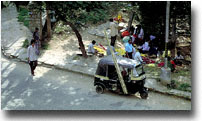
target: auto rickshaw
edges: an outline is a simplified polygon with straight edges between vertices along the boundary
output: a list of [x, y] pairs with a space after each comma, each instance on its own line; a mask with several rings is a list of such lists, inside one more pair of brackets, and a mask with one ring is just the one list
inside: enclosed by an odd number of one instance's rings
[[[137, 92], [139, 92], [142, 99], [146, 99], [148, 96], [148, 89], [144, 87], [146, 77], [145, 74], [143, 67], [143, 64], [139, 63], [135, 60], [134, 60], [116, 55], [117, 62], [120, 68], [122, 76], [129, 94], [134, 94]], [[106, 90], [107, 90], [119, 93], [119, 94], [123, 94], [123, 91], [118, 76], [114, 63], [112, 56], [113, 55], [110, 55], [103, 58], [99, 61], [95, 76], [94, 81], [94, 86], [96, 86], [96, 92], [100, 94], [104, 93], [105, 91]], [[136, 74], [134, 76], [134, 70]], [[137, 75], [138, 73], [138, 77]]]

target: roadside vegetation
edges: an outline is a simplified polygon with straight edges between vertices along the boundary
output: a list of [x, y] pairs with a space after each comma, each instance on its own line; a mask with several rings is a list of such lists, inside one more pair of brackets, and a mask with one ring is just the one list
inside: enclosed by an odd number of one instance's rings
[[29, 12], [27, 8], [23, 7], [19, 7], [18, 10], [18, 14], [19, 12], [18, 17], [18, 21], [23, 23], [26, 27], [29, 27], [29, 17], [28, 12]]
[[25, 48], [27, 48], [29, 45], [29, 40], [27, 38], [23, 43], [22, 47]]

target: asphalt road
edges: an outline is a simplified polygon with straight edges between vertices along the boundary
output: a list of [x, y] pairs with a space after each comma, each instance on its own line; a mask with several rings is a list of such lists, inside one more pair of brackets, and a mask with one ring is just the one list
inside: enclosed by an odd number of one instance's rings
[[58, 70], [53, 68], [39, 67], [39, 65], [36, 69], [35, 76], [31, 76], [30, 71], [28, 64], [7, 59], [2, 56], [1, 61], [1, 108], [4, 110], [191, 110], [191, 101], [176, 97], [157, 93], [153, 92], [149, 92], [149, 98], [146, 100], [140, 99], [138, 95], [130, 96], [119, 95], [111, 92], [107, 92], [103, 94], [97, 94], [93, 85], [93, 78], [87, 76], [74, 73], [66, 71]]

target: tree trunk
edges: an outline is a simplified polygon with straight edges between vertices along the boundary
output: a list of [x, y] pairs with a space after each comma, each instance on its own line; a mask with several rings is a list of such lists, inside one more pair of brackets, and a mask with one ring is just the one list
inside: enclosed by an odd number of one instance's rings
[[49, 15], [49, 9], [46, 10], [47, 18], [46, 16], [47, 24], [47, 36], [50, 40], [51, 36], [51, 21]]
[[83, 57], [87, 58], [88, 57], [86, 53], [85, 48], [83, 43], [82, 38], [79, 32], [76, 28], [71, 22], [67, 21], [63, 18], [61, 20], [65, 22], [64, 24], [66, 24], [70, 26], [75, 33], [78, 39], [79, 44], [82, 54]]
[[172, 45], [171, 56], [174, 57], [175, 57], [176, 50], [175, 52], [176, 48], [176, 16], [174, 16], [172, 20], [172, 40], [171, 38], [172, 42], [171, 40]]
[[43, 37], [42, 34], [43, 27], [42, 24], [42, 11], [40, 11], [40, 33], [39, 37], [40, 35], [40, 39], [41, 41]]
[[132, 10], [131, 13], [130, 18], [128, 24], [128, 28], [127, 29], [129, 33], [130, 31], [130, 30], [134, 16], [134, 12]]

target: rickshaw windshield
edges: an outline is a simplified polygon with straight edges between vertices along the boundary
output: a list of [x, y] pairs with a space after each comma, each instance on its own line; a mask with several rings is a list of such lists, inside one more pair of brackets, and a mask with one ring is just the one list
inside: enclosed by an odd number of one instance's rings
[[107, 72], [106, 66], [99, 66], [99, 64], [96, 71], [96, 75], [106, 76], [106, 70]]

